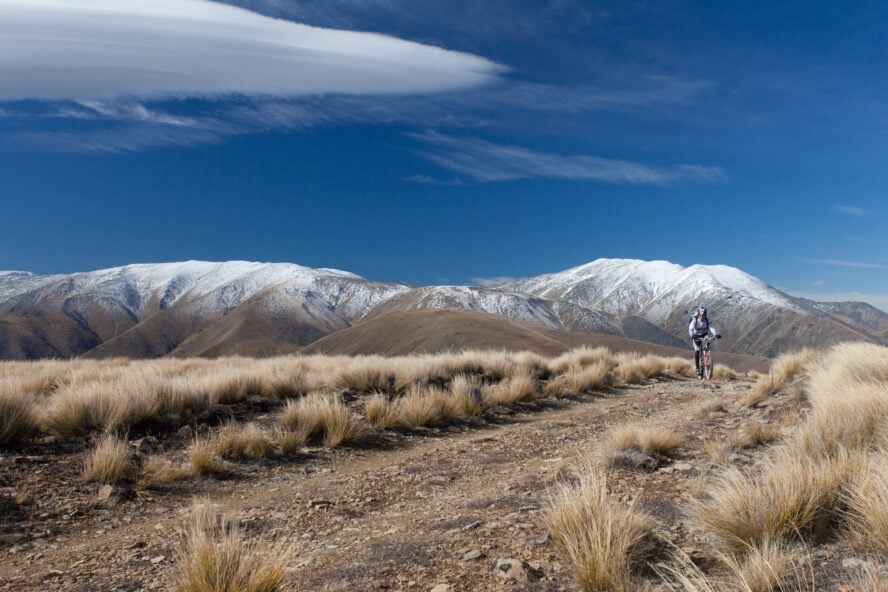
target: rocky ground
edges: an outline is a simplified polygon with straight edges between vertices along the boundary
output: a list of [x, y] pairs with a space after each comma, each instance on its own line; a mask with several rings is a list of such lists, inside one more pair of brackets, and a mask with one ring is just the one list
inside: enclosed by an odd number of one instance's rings
[[[245, 527], [247, 534], [268, 544], [281, 539], [293, 546], [284, 589], [306, 591], [416, 591], [577, 590], [570, 568], [556, 552], [543, 521], [548, 488], [571, 471], [581, 457], [595, 453], [608, 427], [628, 422], [666, 427], [687, 439], [677, 458], [651, 470], [615, 470], [609, 483], [617, 498], [631, 500], [659, 521], [658, 534], [706, 566], [714, 551], [688, 514], [688, 500], [701, 492], [711, 465], [703, 441], [737, 442], [747, 425], [760, 423], [782, 430], [787, 421], [782, 409], [792, 407], [789, 395], [750, 410], [739, 405], [753, 382], [744, 378], [706, 383], [688, 379], [661, 379], [607, 393], [526, 405], [490, 418], [380, 438], [361, 448], [308, 449], [297, 458], [237, 463], [226, 476], [181, 482], [160, 490], [130, 491], [83, 483], [80, 477], [83, 455], [81, 443], [46, 442], [0, 455], [0, 487], [6, 507], [0, 509], [0, 590], [29, 591], [172, 590], [179, 537], [194, 497], [210, 498]], [[172, 457], [183, 454], [174, 439], [133, 443]], [[729, 457], [734, 464], [750, 464], [764, 448], [734, 448]], [[817, 569], [833, 569], [840, 554], [834, 549], [817, 551]]]

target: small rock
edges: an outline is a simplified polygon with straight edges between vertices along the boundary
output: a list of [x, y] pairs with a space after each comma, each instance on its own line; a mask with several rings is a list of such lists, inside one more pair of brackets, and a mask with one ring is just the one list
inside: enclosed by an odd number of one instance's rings
[[483, 557], [483, 553], [479, 550], [475, 549], [477, 550], [472, 550], [466, 553], [462, 556], [461, 561], [470, 561], [478, 559]]
[[677, 463], [674, 465], [674, 469], [678, 471], [689, 471], [693, 470], [694, 466], [688, 463]]
[[547, 533], [542, 535], [538, 536], [534, 539], [534, 543], [538, 545], [542, 545], [547, 543], [549, 540], [549, 534]]
[[447, 584], [440, 584], [432, 588], [430, 592], [452, 592], [453, 589], [451, 585]]
[[144, 453], [149, 453], [156, 449], [158, 443], [158, 439], [152, 436], [146, 436], [136, 441], [134, 445], [139, 452]]
[[512, 558], [496, 559], [493, 570], [497, 578], [506, 580], [527, 581], [529, 567], [523, 560]]
[[334, 505], [334, 501], [317, 499], [318, 500], [309, 500], [309, 508], [328, 508]]
[[165, 556], [155, 556], [150, 559], [151, 563], [156, 565], [164, 561], [165, 560]]
[[177, 432], [177, 436], [183, 439], [189, 439], [193, 438], [194, 434], [193, 428], [189, 425], [183, 425]]

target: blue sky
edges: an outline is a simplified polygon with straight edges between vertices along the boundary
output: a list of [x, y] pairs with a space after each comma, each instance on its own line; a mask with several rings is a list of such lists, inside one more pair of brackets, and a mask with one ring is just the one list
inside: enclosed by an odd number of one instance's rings
[[0, 268], [64, 274], [132, 263], [195, 259], [277, 261], [348, 270], [372, 279], [420, 284], [472, 283], [558, 271], [602, 257], [734, 265], [785, 291], [821, 299], [863, 299], [888, 311], [888, 246], [885, 199], [888, 181], [888, 14], [880, 3], [519, 0], [234, 0], [226, 4], [204, 0], [155, 0], [150, 3], [122, 3], [111, 0], [0, 0]]

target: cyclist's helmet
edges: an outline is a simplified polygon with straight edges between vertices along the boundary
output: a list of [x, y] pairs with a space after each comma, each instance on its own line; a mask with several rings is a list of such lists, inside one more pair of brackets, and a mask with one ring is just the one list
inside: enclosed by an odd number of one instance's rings
[[703, 316], [705, 317], [707, 313], [706, 308], [702, 306], [701, 306], [699, 307], [698, 308], [697, 315], [699, 316]]

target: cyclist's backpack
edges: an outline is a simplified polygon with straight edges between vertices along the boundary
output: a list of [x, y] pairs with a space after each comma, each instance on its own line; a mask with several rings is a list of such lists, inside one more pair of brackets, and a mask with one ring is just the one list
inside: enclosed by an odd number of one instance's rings
[[692, 322], [694, 322], [694, 329], [695, 335], [702, 337], [708, 334], [710, 325], [708, 317], [704, 316], [702, 320], [698, 321], [692, 318]]

